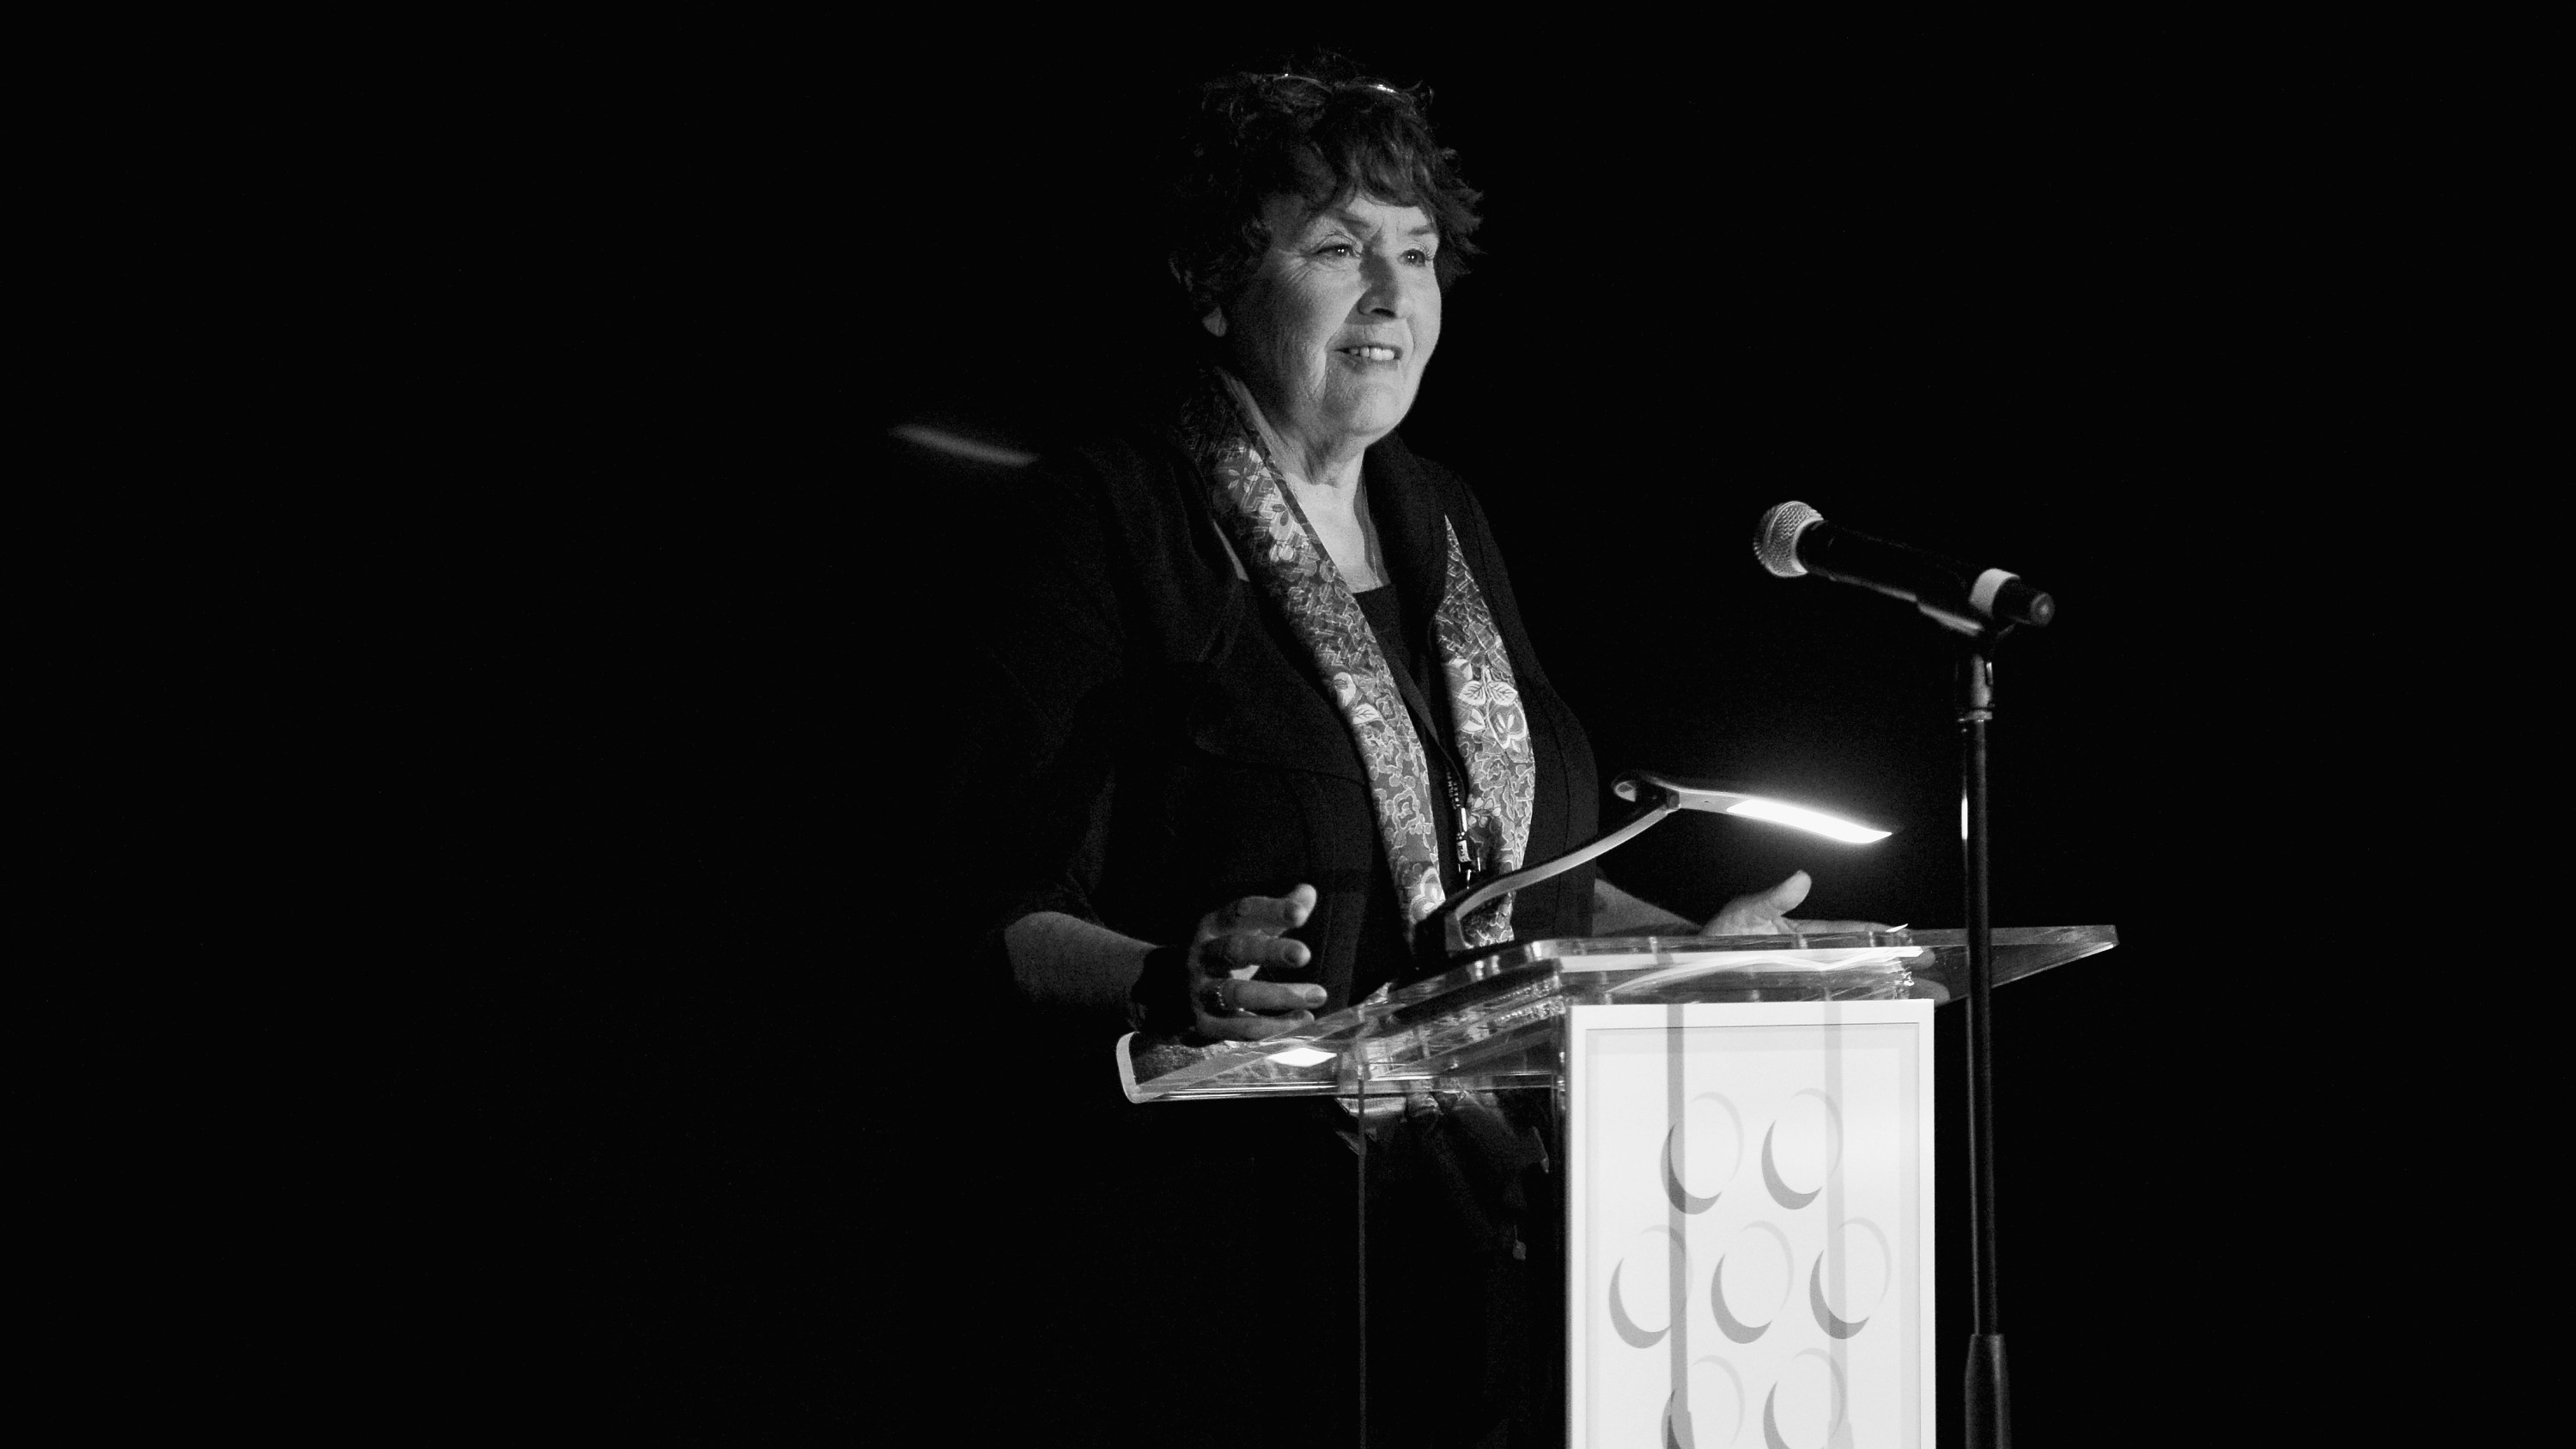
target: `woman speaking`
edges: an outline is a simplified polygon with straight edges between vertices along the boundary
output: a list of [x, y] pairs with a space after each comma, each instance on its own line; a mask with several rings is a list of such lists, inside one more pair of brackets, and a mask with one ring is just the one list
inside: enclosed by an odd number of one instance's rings
[[[1596, 772], [1583, 731], [1535, 659], [1490, 528], [1463, 480], [1407, 449], [1397, 432], [1441, 343], [1445, 293], [1472, 251], [1476, 201], [1410, 95], [1373, 81], [1250, 74], [1208, 85], [1169, 200], [1171, 271], [1185, 298], [1202, 353], [1158, 426], [1077, 448], [1047, 468], [1032, 578], [1021, 578], [999, 662], [1022, 718], [1009, 750], [1024, 849], [1002, 910], [1013, 979], [1038, 1001], [1126, 1010], [1142, 1025], [1214, 1039], [1272, 1036], [1369, 995], [1404, 967], [1414, 925], [1465, 885], [1582, 844], [1596, 828]], [[1585, 867], [1499, 901], [1466, 924], [1471, 942], [1704, 929], [1620, 891]], [[1704, 928], [1731, 935], [1775, 931], [1807, 890], [1801, 876], [1733, 902]]]
[[[979, 845], [972, 869], [996, 888], [988, 916], [1019, 994], [1063, 1019], [1206, 1040], [1287, 1033], [1387, 986], [1409, 962], [1413, 927], [1461, 888], [1585, 843], [1596, 831], [1597, 773], [1584, 732], [1536, 659], [1487, 518], [1462, 479], [1408, 449], [1397, 433], [1442, 345], [1446, 293], [1471, 256], [1478, 198], [1432, 135], [1417, 96], [1362, 77], [1241, 75], [1205, 86], [1165, 203], [1168, 254], [1194, 355], [1159, 416], [1048, 460], [1016, 522], [1029, 546], [1010, 569], [974, 773], [1007, 796], [1007, 840]], [[1114, 1182], [1137, 1291], [1168, 1300], [1302, 1282], [1305, 1292], [1236, 1319], [1235, 1334], [1267, 1346], [1211, 1359], [1211, 1407], [1311, 1404], [1296, 1442], [1340, 1442], [1321, 1426], [1347, 1370], [1348, 1287], [1328, 1246], [1351, 1231], [1349, 1154], [1302, 1112], [1233, 1104], [1142, 1109]], [[1527, 1233], [1492, 1226], [1507, 1183], [1483, 1206], [1423, 1210], [1401, 1253], [1371, 1248], [1372, 1303], [1394, 1271], [1414, 1275], [1413, 1318], [1372, 1323], [1372, 1423], [1404, 1444], [1552, 1431], [1515, 1348], [1546, 1312]], [[1704, 929], [1620, 891], [1585, 867], [1498, 901], [1465, 923], [1471, 942]], [[1707, 932], [1774, 932], [1808, 889], [1804, 874], [1726, 906]], [[1133, 338], [1102, 338], [1103, 367], [1144, 366]], [[1217, 1443], [1266, 1431], [1231, 1417]], [[1089, 1060], [1108, 1072], [1107, 1035]]]

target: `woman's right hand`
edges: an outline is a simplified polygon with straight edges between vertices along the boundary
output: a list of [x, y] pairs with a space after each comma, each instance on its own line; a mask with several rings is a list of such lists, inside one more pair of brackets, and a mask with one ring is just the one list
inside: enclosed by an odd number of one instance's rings
[[1302, 968], [1312, 959], [1308, 946], [1283, 936], [1309, 919], [1318, 899], [1314, 887], [1301, 884], [1282, 897], [1247, 896], [1208, 913], [1198, 924], [1187, 955], [1189, 999], [1197, 1036], [1212, 1039], [1260, 1040], [1310, 1026], [1327, 993], [1321, 984], [1265, 982], [1255, 978], [1265, 967]]

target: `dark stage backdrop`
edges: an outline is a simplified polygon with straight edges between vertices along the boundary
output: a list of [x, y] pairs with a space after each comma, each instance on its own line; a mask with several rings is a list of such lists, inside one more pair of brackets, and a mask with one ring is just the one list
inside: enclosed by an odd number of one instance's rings
[[[2335, 1357], [2377, 1333], [2342, 1206], [2369, 1187], [2358, 1144], [2391, 1122], [2355, 1110], [2357, 1009], [2323, 985], [2317, 934], [2386, 918], [2405, 874], [2371, 849], [2400, 830], [2353, 786], [2400, 766], [2367, 723], [2403, 698], [2408, 637], [2354, 595], [2387, 589], [2393, 491], [2420, 499], [2443, 425], [2419, 351], [2435, 302], [2404, 278], [2447, 191], [2404, 86], [2356, 87], [2285, 60], [2146, 65], [2076, 50], [2045, 66], [1913, 67], [1745, 46], [1683, 64], [1580, 46], [1489, 57], [1358, 47], [1388, 77], [1435, 88], [1434, 119], [1486, 197], [1483, 259], [1459, 286], [1407, 439], [1481, 491], [1550, 670], [1592, 732], [1601, 763], [1723, 775], [1846, 806], [1901, 828], [1867, 851], [1687, 816], [1613, 858], [1616, 879], [1691, 915], [1805, 867], [1819, 882], [1806, 913], [1958, 926], [1957, 772], [1945, 636], [1889, 600], [1758, 572], [1746, 543], [1761, 510], [1793, 496], [1852, 526], [2020, 572], [2059, 598], [2059, 623], [2007, 646], [1994, 739], [1997, 922], [2118, 925], [2120, 950], [2007, 989], [1998, 1001], [2005, 1316], [2025, 1443], [2085, 1443], [2304, 1421], [2355, 1392]], [[1122, 409], [1173, 334], [1153, 225], [1154, 161], [1192, 82], [1261, 51], [873, 52], [844, 69], [714, 52], [623, 75], [603, 61], [442, 88], [367, 132], [345, 312], [320, 324], [369, 365], [334, 384], [351, 437], [392, 452], [413, 509], [348, 584], [396, 596], [374, 701], [440, 747], [387, 778], [423, 821], [465, 985], [424, 989], [423, 1013], [461, 1044], [406, 1076], [425, 1123], [470, 1168], [419, 1186], [449, 1222], [413, 1286], [476, 1324], [417, 1351], [469, 1403], [521, 1395], [576, 1420], [881, 1422], [940, 1352], [935, 1295], [1044, 1297], [1051, 1243], [1015, 1244], [992, 1274], [945, 1268], [972, 1199], [1010, 1182], [990, 1099], [925, 1086], [924, 1063], [970, 1059], [992, 1025], [953, 980], [937, 886], [973, 861], [906, 859], [906, 842], [941, 801], [942, 648], [972, 610], [996, 483], [887, 439], [908, 421], [1041, 452]], [[1942, 1012], [1945, 1434], [1967, 1315], [1960, 1021]]]

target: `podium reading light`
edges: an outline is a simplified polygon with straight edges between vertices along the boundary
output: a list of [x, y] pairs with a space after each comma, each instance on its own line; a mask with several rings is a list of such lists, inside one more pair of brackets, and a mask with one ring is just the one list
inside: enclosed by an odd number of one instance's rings
[[1869, 844], [1888, 838], [1891, 832], [1815, 809], [1764, 796], [1639, 769], [1625, 773], [1613, 783], [1617, 796], [1640, 803], [1639, 812], [1588, 844], [1537, 865], [1494, 878], [1451, 897], [1419, 926], [1416, 940], [1417, 972], [1425, 975], [1445, 967], [1450, 955], [1468, 950], [1461, 923], [1466, 914], [1503, 895], [1540, 882], [1593, 859], [1630, 840], [1675, 811], [1685, 809], [1739, 816], [1800, 829], [1849, 844]]
[[1890, 832], [1865, 826], [1822, 812], [1763, 797], [1747, 795], [1732, 804], [1720, 806], [1685, 806], [1689, 808], [1715, 809], [1723, 813], [1757, 819], [1801, 829], [1846, 843], [1869, 844], [1889, 837]]

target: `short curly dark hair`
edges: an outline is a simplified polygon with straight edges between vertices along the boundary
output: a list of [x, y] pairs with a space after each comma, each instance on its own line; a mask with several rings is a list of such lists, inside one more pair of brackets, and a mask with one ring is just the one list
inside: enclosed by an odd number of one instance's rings
[[1261, 213], [1270, 197], [1300, 195], [1319, 208], [1358, 194], [1424, 211], [1440, 230], [1434, 273], [1444, 288], [1466, 273], [1481, 195], [1459, 177], [1453, 151], [1440, 147], [1428, 125], [1428, 90], [1397, 88], [1335, 60], [1306, 67], [1318, 74], [1238, 74], [1201, 87], [1199, 108], [1182, 148], [1172, 194], [1170, 269], [1196, 317], [1226, 302], [1251, 277], [1272, 240]]

